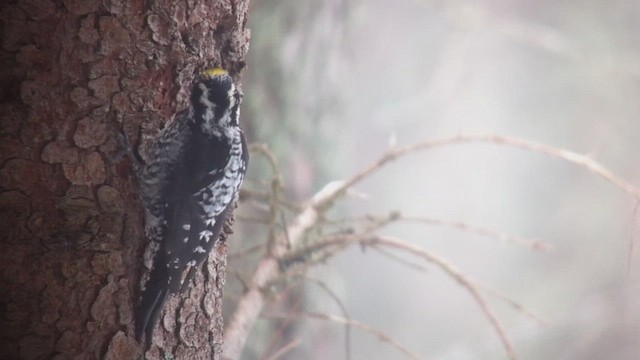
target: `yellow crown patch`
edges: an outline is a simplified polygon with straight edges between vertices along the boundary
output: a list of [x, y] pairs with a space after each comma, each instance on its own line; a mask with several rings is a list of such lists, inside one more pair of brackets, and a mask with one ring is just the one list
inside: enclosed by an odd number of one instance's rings
[[225, 70], [219, 67], [215, 67], [217, 68], [213, 68], [205, 70], [201, 73], [202, 76], [209, 77], [213, 77], [225, 75], [228, 75], [228, 72]]

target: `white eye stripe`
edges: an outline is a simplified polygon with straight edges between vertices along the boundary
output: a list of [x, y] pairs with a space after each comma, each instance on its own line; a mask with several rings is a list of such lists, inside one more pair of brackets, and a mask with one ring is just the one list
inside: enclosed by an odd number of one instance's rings
[[208, 109], [213, 108], [215, 108], [215, 104], [209, 100], [209, 90], [206, 86], [205, 84], [201, 83], [200, 82], [199, 87], [202, 91], [202, 93], [199, 99], [199, 102]]
[[[177, 114], [154, 146], [153, 156], [149, 156], [151, 167], [141, 177], [147, 220], [145, 224], [155, 245], [153, 251], [163, 256], [145, 257], [144, 262], [147, 267], [152, 262], [153, 268], [161, 269], [160, 274], [165, 277], [149, 284], [142, 295], [141, 308], [136, 315], [136, 336], [150, 338], [164, 305], [165, 297], [158, 298], [158, 290], [173, 293], [183, 292], [195, 274], [194, 267], [200, 265], [217, 241], [225, 219], [222, 215], [237, 196], [246, 168], [245, 139], [238, 120], [242, 97], [240, 86], [233, 84], [233, 80], [222, 68], [208, 69], [197, 77], [188, 97], [188, 109]], [[168, 183], [170, 189], [188, 189], [184, 197], [181, 190], [176, 194], [166, 191]], [[192, 163], [188, 157], [192, 153], [207, 155], [199, 156]], [[220, 141], [224, 143], [224, 151], [218, 151]], [[188, 167], [182, 166], [185, 158], [189, 159]], [[175, 213], [188, 209], [188, 213]], [[204, 177], [191, 175], [203, 173]]]

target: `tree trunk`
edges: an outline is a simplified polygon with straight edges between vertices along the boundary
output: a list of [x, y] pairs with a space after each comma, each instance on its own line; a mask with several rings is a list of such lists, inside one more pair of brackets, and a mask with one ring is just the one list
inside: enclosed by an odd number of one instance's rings
[[124, 131], [135, 144], [145, 145], [186, 103], [192, 75], [206, 67], [221, 66], [237, 76], [243, 67], [249, 36], [246, 27], [247, 0], [218, 1], [26, 0], [1, 3], [0, 128], [0, 307], [2, 314], [0, 359], [106, 359], [163, 358], [190, 359], [219, 358], [222, 339], [221, 301], [225, 275], [227, 245], [220, 242], [198, 276], [194, 287], [168, 301], [154, 337], [154, 344], [148, 350], [134, 339], [133, 311], [140, 294], [140, 277], [147, 271], [142, 261], [145, 244], [142, 211], [129, 159], [123, 157], [117, 134]]

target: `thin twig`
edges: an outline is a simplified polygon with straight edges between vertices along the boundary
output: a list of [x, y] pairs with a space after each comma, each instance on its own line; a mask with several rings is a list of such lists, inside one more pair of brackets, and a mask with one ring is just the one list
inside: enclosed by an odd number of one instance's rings
[[633, 224], [631, 236], [629, 242], [627, 272], [627, 276], [629, 277], [631, 276], [633, 260], [636, 251], [637, 235], [637, 231], [638, 217], [640, 209], [640, 200], [636, 199], [634, 206], [633, 215]]
[[270, 195], [268, 196], [269, 210], [269, 220], [268, 218], [269, 230], [267, 240], [267, 248], [269, 252], [273, 249], [276, 239], [278, 213], [280, 212], [279, 199], [283, 184], [282, 174], [277, 159], [266, 144], [252, 144], [248, 147], [250, 151], [260, 154], [266, 159], [267, 159], [272, 169], [272, 177], [270, 185]]
[[266, 144], [254, 144], [249, 144], [249, 151], [252, 153], [257, 153], [263, 156], [269, 163], [272, 169], [272, 172], [277, 176], [281, 176], [282, 172], [280, 170], [279, 163], [277, 159], [273, 153]]
[[[324, 262], [328, 258], [332, 256], [350, 245], [350, 242], [342, 241], [336, 241], [332, 242], [326, 239], [342, 239], [342, 235], [349, 237], [354, 234], [350, 232], [346, 234], [334, 234], [327, 236], [321, 241], [315, 241], [295, 248], [282, 255], [280, 259], [281, 263], [286, 264], [290, 264], [303, 262], [307, 262], [306, 267]], [[373, 234], [388, 224], [397, 219], [399, 214], [393, 212], [386, 216], [370, 219], [370, 223], [357, 235], [361, 237], [366, 237]]]
[[506, 303], [525, 316], [529, 318], [539, 324], [539, 325], [546, 326], [550, 323], [548, 321], [535, 314], [529, 310], [522, 304], [507, 295], [487, 286], [476, 283], [476, 286], [480, 287], [484, 291], [489, 294], [501, 300]]
[[327, 284], [322, 281], [318, 279], [307, 276], [305, 276], [305, 281], [311, 282], [315, 284], [325, 291], [334, 301], [338, 306], [342, 313], [344, 318], [348, 320], [349, 322], [345, 324], [345, 360], [351, 360], [351, 323], [350, 325], [351, 318], [347, 310], [345, 305], [338, 296]]
[[297, 246], [319, 222], [324, 212], [336, 198], [336, 191], [340, 190], [334, 184], [329, 184], [315, 194], [312, 198], [300, 211], [287, 228], [288, 239], [284, 236], [280, 236], [272, 251], [268, 251], [258, 264], [251, 277], [250, 286], [240, 298], [235, 311], [224, 334], [223, 349], [223, 359], [235, 359], [239, 358], [250, 332], [258, 318], [266, 302], [264, 289], [272, 282], [281, 277], [281, 260], [286, 253]]
[[546, 252], [551, 250], [553, 246], [542, 241], [505, 233], [490, 229], [462, 222], [445, 220], [441, 219], [426, 217], [404, 216], [400, 216], [399, 220], [413, 222], [418, 222], [426, 224], [446, 227], [469, 233], [476, 234], [484, 237], [493, 238], [529, 248], [536, 251]]
[[286, 242], [287, 247], [291, 247], [291, 240], [289, 236], [287, 222], [283, 211], [280, 212], [280, 217], [281, 227], [283, 231], [283, 235]]
[[357, 328], [363, 331], [374, 335], [382, 341], [388, 343], [402, 353], [408, 358], [413, 359], [421, 359], [419, 355], [402, 345], [392, 337], [386, 333], [369, 325], [363, 323], [355, 320], [351, 320], [338, 316], [319, 313], [307, 312], [302, 312], [298, 313], [266, 313], [261, 316], [269, 318], [294, 319], [307, 319], [309, 318], [343, 324], [348, 324], [352, 327]]
[[461, 271], [444, 259], [416, 245], [406, 241], [392, 237], [375, 235], [367, 237], [363, 237], [359, 235], [353, 235], [351, 236], [342, 236], [322, 239], [321, 243], [327, 246], [342, 245], [346, 243], [359, 243], [367, 245], [380, 245], [403, 250], [422, 258], [428, 262], [434, 264], [455, 280], [470, 293], [498, 335], [510, 360], [518, 359], [511, 341], [506, 334], [501, 324], [487, 303], [482, 295], [479, 287]]
[[[299, 296], [293, 297], [291, 295], [294, 289], [300, 285], [298, 284], [289, 284], [286, 288], [280, 292], [274, 294], [276, 298], [272, 303], [274, 305], [279, 303], [285, 300], [287, 301], [284, 305], [288, 310], [293, 311], [301, 311], [302, 305], [303, 297]], [[277, 341], [284, 338], [287, 328], [292, 321], [291, 319], [285, 319], [279, 323], [276, 330], [272, 335], [272, 338], [270, 343], [266, 350], [266, 354], [269, 354], [273, 348], [277, 345]], [[289, 301], [293, 298], [293, 302]]]
[[434, 264], [454, 279], [466, 289], [470, 293], [485, 315], [491, 324], [501, 340], [509, 358], [513, 360], [517, 359], [513, 344], [506, 334], [501, 324], [485, 300], [476, 284], [452, 264], [440, 257], [420, 247], [406, 241], [392, 237], [380, 236], [375, 236], [368, 239], [363, 239], [359, 242], [366, 243], [381, 244], [387, 246], [405, 250], [424, 259], [429, 262]]
[[544, 144], [526, 140], [519, 138], [507, 136], [488, 134], [461, 134], [451, 137], [425, 141], [404, 147], [392, 148], [383, 154], [379, 159], [369, 166], [357, 173], [350, 179], [344, 182], [340, 191], [342, 192], [368, 177], [388, 163], [400, 157], [421, 151], [455, 144], [474, 143], [486, 143], [513, 147], [544, 154], [553, 158], [558, 158], [580, 166], [602, 177], [620, 189], [637, 199], [640, 199], [640, 189], [615, 174], [596, 161], [584, 155]]
[[554, 246], [540, 240], [528, 238], [501, 232], [491, 229], [477, 226], [464, 222], [447, 220], [424, 216], [407, 216], [397, 211], [395, 211], [385, 216], [379, 216], [367, 215], [359, 217], [349, 217], [336, 220], [325, 221], [325, 224], [333, 225], [348, 224], [359, 222], [375, 222], [386, 221], [381, 225], [385, 225], [394, 221], [420, 222], [429, 225], [447, 227], [456, 230], [496, 239], [508, 242], [529, 248], [535, 251], [547, 252], [551, 250]]
[[266, 360], [276, 360], [287, 354], [289, 352], [297, 347], [301, 344], [301, 340], [299, 339], [294, 339], [294, 340], [285, 345], [272, 355], [265, 359]]
[[372, 248], [391, 260], [399, 263], [410, 268], [410, 269], [422, 272], [426, 272], [427, 268], [422, 265], [413, 263], [387, 250], [382, 247], [375, 245], [371, 245], [371, 249]]
[[[267, 204], [272, 201], [270, 192], [262, 192], [254, 190], [248, 189], [247, 187], [243, 187], [240, 191], [240, 200], [252, 200], [258, 202], [262, 204]], [[293, 202], [286, 199], [282, 197], [278, 197], [277, 202], [285, 209], [294, 212], [298, 212], [301, 208], [299, 204]], [[269, 186], [268, 184], [265, 186]]]
[[[302, 207], [287, 229], [289, 242], [282, 235], [276, 239], [273, 251], [269, 251], [259, 263], [252, 276], [249, 288], [238, 301], [238, 305], [225, 334], [224, 345], [224, 358], [235, 358], [239, 357], [250, 330], [253, 326], [265, 303], [265, 297], [263, 290], [269, 283], [280, 277], [282, 260], [291, 255], [299, 252], [298, 246], [320, 222], [324, 215], [338, 199], [344, 196], [352, 187], [370, 176], [388, 163], [403, 156], [421, 151], [450, 145], [474, 143], [484, 143], [518, 148], [539, 153], [575, 164], [603, 178], [636, 199], [640, 199], [640, 189], [615, 174], [597, 162], [583, 155], [547, 145], [512, 137], [496, 135], [470, 135], [466, 134], [426, 141], [404, 147], [389, 149], [376, 161], [345, 181], [329, 183], [317, 193]], [[508, 338], [476, 287], [461, 273], [438, 257], [421, 249], [411, 249], [429, 261], [436, 264], [463, 285], [473, 296], [500, 336], [510, 358], [515, 359], [515, 353]], [[376, 241], [369, 240], [370, 244], [383, 244], [393, 247], [400, 247], [399, 243], [378, 237]], [[344, 242], [334, 244], [337, 251], [345, 246]], [[402, 247], [412, 245], [406, 242]]]
[[271, 186], [272, 200], [270, 204], [269, 215], [269, 230], [267, 238], [267, 251], [271, 251], [274, 246], [276, 239], [277, 235], [278, 221], [278, 215], [280, 211], [280, 208], [276, 200], [280, 191], [281, 184], [279, 181], [277, 176], [274, 176], [272, 182]]

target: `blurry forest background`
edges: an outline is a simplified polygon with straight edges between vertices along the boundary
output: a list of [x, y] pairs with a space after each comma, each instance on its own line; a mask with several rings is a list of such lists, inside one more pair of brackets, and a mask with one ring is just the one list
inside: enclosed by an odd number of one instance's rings
[[[588, 155], [631, 183], [640, 185], [640, 2], [633, 0], [609, 1], [510, 1], [252, 0], [249, 16], [252, 35], [247, 67], [242, 79], [245, 96], [242, 118], [251, 142], [268, 143], [282, 167], [285, 193], [290, 200], [305, 202], [329, 181], [346, 179], [379, 157], [394, 140], [397, 146], [464, 133], [482, 133], [515, 136]], [[542, 241], [552, 246], [549, 251], [538, 251], [502, 240], [443, 227], [407, 222], [384, 228], [383, 233], [405, 239], [447, 259], [476, 282], [515, 299], [544, 321], [543, 325], [492, 296], [486, 297], [521, 359], [637, 359], [640, 352], [640, 256], [629, 251], [632, 237], [640, 231], [633, 198], [602, 178], [574, 164], [532, 152], [489, 144], [466, 144], [430, 150], [399, 159], [356, 187], [364, 196], [346, 197], [329, 216], [333, 219], [388, 214], [397, 209], [407, 216], [428, 217], [465, 223]], [[309, 271], [308, 276], [321, 282], [310, 282], [282, 295], [264, 311], [304, 311], [344, 316], [343, 311], [330, 294], [339, 297], [350, 318], [373, 326], [426, 359], [502, 359], [507, 357], [497, 335], [470, 295], [458, 283], [431, 265], [421, 272], [382, 253], [353, 246]], [[263, 318], [252, 331], [243, 359], [266, 359], [286, 344], [292, 344], [284, 359], [340, 359], [345, 357], [345, 326], [312, 318], [292, 321]], [[265, 211], [250, 201], [240, 205], [231, 251], [224, 304], [228, 317], [261, 253], [243, 251], [266, 241], [267, 229], [254, 219], [264, 217]], [[373, 335], [352, 328], [349, 347], [352, 359], [401, 359], [404, 355]], [[265, 192], [271, 174], [266, 162], [254, 155], [246, 188]]]

